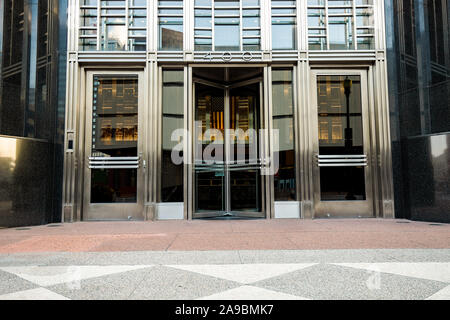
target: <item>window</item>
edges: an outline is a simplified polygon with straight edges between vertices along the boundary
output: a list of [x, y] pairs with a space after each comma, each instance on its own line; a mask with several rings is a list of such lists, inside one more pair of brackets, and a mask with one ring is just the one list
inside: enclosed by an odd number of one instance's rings
[[373, 50], [375, 45], [374, 38], [374, 13], [373, 0], [308, 0], [308, 20], [309, 50]]
[[293, 74], [292, 69], [274, 69], [272, 72], [272, 94], [273, 114], [272, 118], [273, 122], [273, 129], [279, 130], [279, 146], [278, 150], [279, 168], [278, 172], [274, 177], [275, 201], [294, 201], [297, 199], [296, 192], [296, 176], [295, 153], [295, 136], [293, 86]]
[[108, 51], [122, 51], [126, 50], [137, 51], [146, 51], [147, 15], [146, 0], [80, 0], [80, 19], [79, 42], [79, 49], [83, 51], [93, 51], [97, 50]]
[[292, 50], [296, 49], [296, 1], [273, 0], [271, 1], [272, 7], [271, 11], [272, 17], [272, 49], [277, 50]]
[[165, 69], [163, 73], [162, 104], [162, 155], [161, 192], [161, 202], [183, 202], [183, 164], [175, 164], [172, 160], [172, 151], [179, 141], [172, 141], [172, 134], [174, 130], [180, 129], [184, 129], [184, 73], [182, 69]]
[[208, 51], [212, 50], [219, 51], [256, 51], [260, 50], [261, 37], [260, 14], [260, 0], [195, 0], [195, 28], [194, 32], [195, 38], [195, 51]]
[[181, 51], [183, 48], [183, 1], [175, 0], [165, 0], [163, 1], [158, 1], [158, 7], [159, 41], [158, 48], [159, 50], [176, 51]]

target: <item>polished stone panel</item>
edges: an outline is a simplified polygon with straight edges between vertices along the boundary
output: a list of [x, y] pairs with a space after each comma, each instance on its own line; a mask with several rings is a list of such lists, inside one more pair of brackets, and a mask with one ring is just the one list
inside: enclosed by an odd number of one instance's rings
[[407, 145], [408, 169], [405, 173], [409, 182], [408, 191], [411, 209], [411, 218], [415, 220], [433, 221], [440, 222], [450, 222], [450, 133], [445, 134], [431, 135], [408, 139], [406, 142]]
[[53, 172], [52, 167], [53, 159], [52, 144], [37, 140], [0, 136], [0, 227], [12, 227], [24, 225], [34, 225], [47, 223], [51, 218], [52, 213], [53, 191]]

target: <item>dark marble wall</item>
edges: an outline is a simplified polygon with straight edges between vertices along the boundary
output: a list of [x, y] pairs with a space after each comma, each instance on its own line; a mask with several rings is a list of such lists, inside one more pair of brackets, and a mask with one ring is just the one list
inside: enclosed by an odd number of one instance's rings
[[396, 217], [416, 220], [450, 222], [450, 210], [448, 202], [450, 195], [448, 178], [450, 151], [448, 142], [450, 131], [450, 0], [385, 0], [387, 54], [389, 79], [390, 119], [391, 130]]
[[62, 200], [63, 152], [65, 100], [66, 38], [67, 28], [67, 0], [2, 0], [0, 4], [0, 227], [8, 227], [49, 223], [61, 221]]
[[52, 212], [53, 195], [52, 166], [53, 158], [52, 145], [44, 141], [40, 141], [29, 139], [0, 136], [0, 227], [11, 227], [29, 225], [44, 224], [53, 221]]
[[411, 219], [416, 220], [443, 222], [450, 223], [450, 134], [439, 134], [435, 135], [422, 136], [409, 139], [405, 145], [405, 152], [408, 159], [408, 169], [406, 178], [411, 186], [408, 190], [409, 194]]

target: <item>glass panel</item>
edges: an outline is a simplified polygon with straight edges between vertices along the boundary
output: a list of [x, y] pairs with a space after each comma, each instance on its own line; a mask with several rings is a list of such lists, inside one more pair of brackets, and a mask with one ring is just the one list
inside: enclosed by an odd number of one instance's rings
[[206, 212], [225, 211], [225, 199], [224, 178], [225, 180], [224, 167], [215, 171], [205, 172], [196, 172], [195, 179], [196, 190], [195, 203], [195, 212]]
[[178, 51], [183, 49], [183, 18], [171, 17], [165, 17], [159, 19], [159, 50], [165, 50]]
[[97, 0], [82, 0], [80, 11], [80, 28], [79, 49], [85, 51], [97, 50], [96, 35], [100, 35], [100, 45], [99, 49], [105, 51], [122, 51], [126, 50], [139, 51], [146, 51], [147, 19], [146, 0], [100, 0], [100, 12], [98, 12], [97, 4]]
[[[92, 156], [99, 157], [137, 157], [138, 125], [138, 78], [131, 76], [116, 76], [112, 77], [104, 76], [94, 76], [92, 122]], [[136, 202], [137, 174], [136, 169], [92, 169], [91, 174], [91, 203]]]
[[[216, 18], [215, 33], [215, 50], [220, 51], [236, 51], [240, 50], [240, 34], [239, 19], [223, 19], [219, 21]], [[222, 23], [224, 24], [217, 24]]]
[[289, 69], [273, 70], [272, 75], [273, 130], [279, 130], [279, 146], [278, 150], [279, 168], [278, 172], [274, 175], [275, 201], [294, 201], [297, 199], [296, 192], [296, 177], [295, 154], [295, 137], [294, 122], [293, 93], [292, 70]]
[[261, 189], [260, 185], [261, 176], [259, 170], [245, 170], [243, 171], [230, 171], [230, 197], [231, 211], [262, 212], [261, 197]]
[[330, 50], [341, 50], [354, 49], [352, 22], [353, 19], [349, 17], [328, 17], [329, 29], [329, 38]]
[[183, 50], [183, 14], [184, 10], [183, 5], [183, 1], [175, 0], [170, 1], [158, 1], [158, 13], [159, 17], [158, 21], [159, 27], [159, 42], [158, 46], [159, 50], [178, 51]]
[[195, 118], [196, 124], [195, 139], [196, 143], [195, 148], [195, 158], [196, 164], [205, 160], [215, 160], [218, 165], [212, 166], [196, 166], [195, 181], [195, 208], [196, 212], [213, 211], [225, 211], [225, 191], [224, 187], [225, 175], [225, 168], [223, 164], [224, 158], [224, 90], [196, 83], [195, 90]]
[[246, 160], [246, 162], [249, 160], [255, 163], [259, 157], [258, 146], [258, 134], [260, 118], [259, 117], [259, 107], [260, 103], [259, 90], [259, 83], [257, 83], [243, 87], [230, 90], [230, 128], [236, 132], [231, 137], [231, 147], [233, 151], [232, 155], [230, 155], [231, 161]]
[[91, 172], [91, 203], [136, 203], [137, 199], [137, 169], [93, 169]]
[[[309, 50], [352, 50], [356, 49], [367, 50], [374, 50], [374, 35], [373, 31], [374, 25], [374, 13], [372, 0], [308, 0], [308, 24], [309, 46]], [[358, 34], [367, 34], [370, 36], [359, 38], [355, 38], [355, 32]], [[318, 38], [319, 33], [324, 38]], [[325, 10], [327, 3], [328, 11]], [[326, 44], [328, 39], [329, 47]]]
[[272, 28], [272, 48], [275, 50], [292, 50], [296, 49], [296, 1], [289, 1], [271, 0]]
[[113, 19], [108, 18], [104, 20], [102, 26], [101, 46], [102, 50], [107, 51], [117, 51], [126, 50], [127, 36], [127, 30], [125, 25], [121, 24], [117, 24], [115, 17]]
[[196, 130], [195, 134], [196, 138], [196, 149], [195, 160], [202, 160], [205, 153], [205, 148], [212, 142], [214, 142], [216, 147], [212, 152], [208, 154], [218, 161], [224, 162], [224, 146], [224, 93], [223, 89], [220, 89], [204, 85], [197, 83], [196, 86], [195, 112]]
[[[361, 85], [360, 76], [318, 76], [317, 82], [319, 155], [364, 155], [362, 116]], [[325, 201], [338, 200], [366, 200], [364, 167], [344, 167], [320, 167], [321, 200]]]
[[272, 46], [274, 50], [284, 50], [295, 49], [296, 43], [295, 39], [296, 35], [295, 28], [296, 30], [295, 22], [295, 18], [283, 17], [272, 18]]
[[[162, 161], [161, 184], [162, 185], [161, 198], [161, 202], [183, 202], [183, 163], [176, 164], [172, 159], [172, 150], [182, 141], [172, 141], [172, 134], [175, 130], [184, 128], [184, 74], [183, 70], [163, 70], [162, 104], [163, 119], [162, 120]], [[178, 155], [182, 158], [182, 151]]]

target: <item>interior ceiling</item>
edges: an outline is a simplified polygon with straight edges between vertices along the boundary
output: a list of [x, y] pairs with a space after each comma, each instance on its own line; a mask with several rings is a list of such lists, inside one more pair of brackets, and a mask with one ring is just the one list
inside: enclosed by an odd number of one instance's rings
[[198, 67], [193, 69], [193, 77], [213, 82], [216, 82], [225, 85], [231, 85], [231, 84], [262, 76], [263, 72], [263, 69], [258, 67], [215, 67], [211, 68], [207, 67]]

